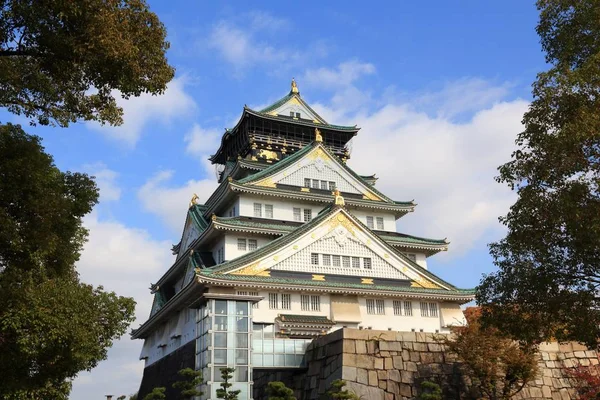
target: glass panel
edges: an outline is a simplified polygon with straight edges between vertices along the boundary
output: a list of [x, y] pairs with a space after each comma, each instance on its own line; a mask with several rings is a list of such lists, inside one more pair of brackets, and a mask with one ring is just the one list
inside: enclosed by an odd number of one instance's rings
[[248, 351], [247, 349], [243, 349], [241, 350], [235, 350], [236, 354], [235, 362], [236, 364], [247, 365], [248, 363]]
[[248, 332], [248, 318], [246, 317], [237, 317], [236, 320], [236, 331], [239, 332]]
[[216, 382], [222, 382], [223, 380], [221, 376], [221, 374], [220, 367], [213, 367], [213, 374], [214, 376], [213, 381]]
[[219, 350], [214, 350], [214, 364], [219, 365], [226, 365], [227, 363], [227, 350], [217, 349]]
[[248, 334], [244, 333], [240, 334], [236, 334], [236, 347], [239, 348], [248, 348]]
[[295, 340], [295, 353], [304, 353], [305, 345], [304, 341], [302, 340]]
[[248, 315], [248, 302], [238, 301], [236, 301], [236, 314], [239, 315]]
[[263, 341], [259, 339], [257, 340], [253, 340], [252, 343], [252, 348], [253, 352], [262, 353], [263, 351]]
[[293, 354], [294, 352], [294, 340], [285, 340], [284, 345], [286, 354]]
[[296, 362], [296, 358], [295, 355], [291, 354], [286, 354], [285, 357], [285, 365], [288, 366], [297, 366]]
[[214, 333], [214, 347], [227, 347], [227, 333]]
[[264, 353], [273, 353], [273, 348], [274, 350], [273, 344], [273, 340], [264, 340], [263, 343], [263, 349]]
[[242, 366], [236, 366], [235, 377], [236, 381], [239, 382], [247, 382], [248, 380], [248, 367]]
[[215, 314], [219, 314], [223, 315], [227, 314], [227, 301], [225, 300], [215, 300]]
[[281, 354], [275, 354], [274, 357], [274, 365], [277, 366], [285, 366], [285, 355]]
[[284, 342], [287, 340], [285, 339], [275, 339], [274, 348], [274, 353], [284, 353]]
[[227, 317], [225, 316], [215, 316], [215, 325], [214, 330], [221, 331], [227, 331], [228, 326], [227, 325]]
[[259, 324], [253, 323], [253, 330], [254, 338], [256, 339], [262, 337], [263, 324]]
[[263, 354], [254, 354], [253, 353], [252, 358], [253, 367], [258, 367], [263, 366], [262, 355]]
[[264, 354], [263, 357], [263, 366], [268, 367], [268, 366], [272, 366], [274, 365], [273, 362], [274, 361], [273, 356], [274, 358], [273, 354]]
[[264, 325], [263, 332], [264, 338], [272, 338], [274, 337], [273, 330], [273, 325]]

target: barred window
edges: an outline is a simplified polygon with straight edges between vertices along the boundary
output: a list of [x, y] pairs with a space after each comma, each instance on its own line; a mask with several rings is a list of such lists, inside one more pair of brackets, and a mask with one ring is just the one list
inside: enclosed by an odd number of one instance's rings
[[335, 182], [331, 181], [329, 183], [329, 189], [330, 191], [334, 191], [336, 187]]
[[360, 257], [352, 257], [352, 267], [355, 268], [360, 268]]
[[319, 180], [313, 179], [312, 182], [312, 188], [319, 189]]
[[424, 302], [420, 302], [421, 316], [424, 317], [428, 317], [429, 315], [429, 310], [428, 303]]
[[394, 300], [393, 303], [394, 315], [405, 316], [412, 316], [412, 304], [410, 301], [406, 301]]
[[241, 251], [246, 251], [246, 239], [240, 238], [237, 239], [238, 246], [238, 250]]
[[312, 210], [310, 209], [304, 209], [304, 222], [308, 222], [311, 221], [312, 217]]
[[269, 308], [272, 309], [278, 309], [279, 305], [278, 300], [278, 294], [276, 293], [269, 293]]
[[373, 299], [366, 299], [366, 302], [367, 314], [375, 314], [375, 300]]
[[438, 311], [437, 304], [435, 303], [429, 303], [429, 313], [430, 317], [438, 317]]
[[350, 268], [350, 262], [351, 258], [348, 256], [342, 256], [342, 264], [344, 268]]
[[285, 310], [290, 310], [291, 308], [291, 295], [289, 294], [282, 294], [281, 299], [281, 308]]
[[365, 269], [372, 269], [372, 263], [371, 258], [364, 258], [363, 261], [363, 265]]
[[385, 314], [385, 310], [384, 301], [383, 299], [377, 299], [376, 302], [376, 311], [378, 315], [382, 315]]
[[308, 295], [301, 295], [301, 310], [304, 311], [310, 311], [310, 296]]
[[327, 190], [328, 186], [328, 182], [323, 180], [321, 180], [321, 182], [320, 189], [325, 190]]
[[302, 213], [300, 208], [293, 208], [293, 217], [294, 221], [302, 221]]
[[327, 254], [323, 254], [322, 257], [322, 261], [324, 266], [331, 266], [331, 255]]
[[341, 257], [338, 255], [332, 255], [332, 260], [334, 268], [335, 267], [340, 267], [341, 265], [340, 260], [341, 262]]
[[[249, 294], [251, 296], [258, 296], [259, 294], [259, 292], [255, 291], [250, 291]], [[259, 306], [259, 302], [254, 302], [256, 303], [252, 303], [252, 307], [254, 308], [258, 308]]]
[[311, 297], [311, 311], [320, 311], [320, 296], [314, 295], [309, 297]]
[[311, 253], [311, 264], [314, 265], [319, 265], [319, 254], [317, 253]]
[[407, 253], [407, 256], [411, 261], [416, 262], [416, 254], [409, 253], [408, 255]]
[[311, 180], [309, 179], [311, 178], [305, 178], [304, 181], [304, 186], [306, 187], [310, 187]]
[[273, 205], [267, 204], [265, 204], [265, 218], [273, 218]]
[[254, 203], [254, 217], [262, 217], [262, 204], [260, 203]]
[[402, 301], [394, 300], [393, 303], [393, 309], [394, 315], [403, 315], [402, 310]]
[[257, 240], [255, 239], [248, 239], [248, 249], [249, 251], [253, 251], [257, 249]]
[[404, 301], [404, 308], [405, 316], [411, 316], [413, 315], [412, 310], [412, 302], [410, 301]]
[[368, 216], [366, 217], [367, 227], [370, 229], [374, 229], [373, 217], [372, 216]]
[[384, 221], [383, 217], [377, 217], [376, 219], [377, 229], [379, 230], [383, 230], [384, 228]]

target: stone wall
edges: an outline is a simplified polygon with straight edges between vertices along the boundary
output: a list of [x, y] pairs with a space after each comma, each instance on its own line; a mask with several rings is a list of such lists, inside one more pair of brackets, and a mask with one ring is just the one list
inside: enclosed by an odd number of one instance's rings
[[181, 379], [177, 372], [185, 368], [195, 368], [195, 341], [191, 341], [180, 348], [144, 369], [142, 380], [138, 394], [138, 399], [142, 399], [156, 387], [166, 387], [166, 399], [178, 399], [180, 394], [177, 389], [172, 388], [172, 384]]
[[275, 369], [254, 369], [252, 378], [254, 383], [253, 390], [253, 400], [267, 400], [268, 398], [265, 389], [269, 382], [277, 381], [281, 381], [289, 388], [293, 389], [296, 397], [301, 400], [306, 384], [306, 368], [291, 368], [289, 369], [281, 368]]
[[[434, 340], [431, 334], [422, 333], [343, 329], [315, 340], [308, 348], [306, 358], [308, 367], [305, 379], [296, 382], [303, 382], [304, 387], [298, 397], [299, 400], [322, 399], [334, 379], [343, 379], [347, 381], [347, 386], [365, 399], [374, 400], [402, 400], [414, 398], [419, 394], [420, 384], [423, 380], [432, 380], [442, 384], [445, 399], [460, 399], [459, 393], [464, 390], [464, 381], [455, 357], [444, 353], [441, 345]], [[578, 365], [598, 365], [598, 354], [594, 351], [590, 351], [578, 344], [559, 345], [555, 342], [540, 347], [539, 357], [540, 371], [539, 377], [515, 397], [515, 399], [556, 399], [567, 400], [575, 398], [574, 393], [569, 381], [563, 374], [563, 368]]]

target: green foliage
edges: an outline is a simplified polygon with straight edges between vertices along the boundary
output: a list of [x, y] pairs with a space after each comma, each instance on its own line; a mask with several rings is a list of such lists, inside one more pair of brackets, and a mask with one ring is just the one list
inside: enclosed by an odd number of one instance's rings
[[174, 74], [173, 68], [168, 65], [165, 54], [170, 45], [165, 41], [166, 30], [156, 15], [152, 13], [144, 0], [98, 0], [54, 1], [15, 0], [3, 3], [0, 12], [0, 105], [17, 114], [22, 114], [34, 123], [65, 126], [79, 119], [94, 120], [116, 124], [122, 123], [122, 111], [116, 104], [115, 95], [126, 97], [139, 95], [146, 92], [156, 94], [163, 92]]
[[221, 388], [216, 390], [217, 398], [227, 400], [238, 400], [238, 396], [241, 391], [239, 390], [228, 390], [233, 386], [229, 381], [233, 378], [233, 374], [236, 369], [227, 367], [228, 368], [220, 368], [222, 381], [220, 384]]
[[440, 387], [437, 383], [425, 380], [421, 384], [421, 393], [418, 398], [420, 400], [441, 400], [443, 399], [442, 395], [442, 391]]
[[277, 381], [269, 382], [267, 386], [266, 391], [268, 396], [268, 400], [296, 400], [293, 390], [285, 386], [284, 382]]
[[122, 395], [118, 397], [117, 396], [117, 400], [124, 400], [128, 397], [126, 395]]
[[202, 371], [196, 371], [190, 368], [186, 368], [179, 371], [178, 373], [183, 379], [174, 383], [173, 383], [172, 387], [180, 390], [183, 399], [191, 399], [195, 396], [202, 396], [203, 392], [197, 390], [197, 387], [203, 383]]
[[341, 400], [360, 400], [359, 396], [358, 396], [353, 392], [345, 389], [346, 381], [339, 379], [333, 381], [331, 385], [330, 389], [327, 393], [327, 395], [330, 399]]
[[517, 191], [518, 199], [501, 221], [508, 227], [506, 238], [489, 246], [499, 271], [484, 278], [478, 289], [477, 300], [484, 307], [484, 320], [523, 341], [536, 343], [553, 338], [561, 341], [576, 340], [595, 348], [599, 345], [600, 329], [600, 224], [600, 5], [596, 0], [537, 0], [540, 18], [537, 28], [550, 70], [539, 74], [533, 86], [533, 100], [523, 119], [524, 131], [518, 135], [516, 142], [519, 147], [512, 155], [512, 160], [500, 167], [499, 180]]
[[152, 391], [145, 396], [143, 400], [163, 400], [167, 399], [165, 394], [166, 388], [164, 387], [154, 387]]
[[66, 399], [70, 390], [70, 380], [83, 370], [89, 370], [106, 358], [107, 350], [115, 339], [124, 334], [133, 317], [135, 302], [129, 298], [124, 298], [80, 282], [74, 267], [86, 238], [87, 232], [82, 225], [81, 219], [97, 201], [98, 191], [92, 179], [83, 174], [65, 173], [56, 168], [51, 157], [44, 152], [38, 137], [27, 135], [18, 125], [0, 125], [0, 246], [0, 311], [0, 387], [0, 398], [13, 399], [43, 398]]
[[525, 385], [536, 377], [538, 369], [534, 348], [525, 347], [501, 334], [497, 329], [482, 327], [478, 320], [470, 320], [468, 326], [455, 328], [455, 336], [445, 336], [440, 339], [448, 351], [457, 355], [460, 362], [462, 373], [469, 378], [469, 387], [471, 394], [476, 393], [478, 398], [494, 400], [508, 400], [523, 389]]

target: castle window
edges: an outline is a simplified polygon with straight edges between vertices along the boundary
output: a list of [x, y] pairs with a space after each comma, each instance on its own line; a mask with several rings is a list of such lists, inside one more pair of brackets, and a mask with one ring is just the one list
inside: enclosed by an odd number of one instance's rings
[[355, 268], [360, 268], [360, 258], [358, 257], [352, 257], [352, 267]]
[[331, 181], [329, 183], [329, 189], [330, 191], [334, 191], [336, 187], [335, 182]]
[[304, 178], [304, 186], [306, 187], [310, 187], [311, 185], [310, 186], [311, 182], [311, 179], [309, 178]]
[[383, 217], [377, 217], [376, 219], [377, 229], [379, 230], [383, 230], [384, 228], [384, 221]]
[[293, 217], [294, 221], [302, 221], [302, 212], [300, 208], [293, 208]]
[[308, 222], [311, 221], [312, 217], [312, 210], [310, 209], [304, 209], [304, 222]]
[[416, 254], [409, 253], [408, 255], [407, 253], [407, 256], [411, 261], [416, 262]]
[[420, 303], [421, 311], [421, 316], [424, 317], [438, 317], [438, 310], [437, 303], [432, 303], [422, 302]]
[[404, 311], [406, 316], [412, 316], [412, 302], [410, 301], [404, 301]]
[[294, 117], [294, 111], [290, 111], [290, 117]]
[[290, 310], [291, 308], [291, 294], [282, 294], [281, 299], [281, 308], [285, 310]]
[[273, 218], [273, 205], [267, 204], [265, 204], [265, 217], [268, 218]]
[[301, 310], [304, 311], [310, 311], [310, 296], [308, 295], [301, 295]]
[[254, 217], [262, 217], [262, 204], [260, 203], [254, 203]]
[[314, 265], [319, 265], [319, 254], [315, 253], [311, 253], [311, 264]]
[[348, 256], [343, 256], [342, 259], [342, 264], [344, 268], [350, 268], [350, 262], [351, 258]]
[[320, 297], [314, 295], [309, 297], [311, 297], [311, 311], [320, 311]]
[[437, 304], [435, 303], [429, 303], [429, 313], [430, 317], [438, 317], [438, 311]]
[[296, 118], [300, 118], [301, 116], [302, 115], [298, 112], [296, 112], [295, 115]]
[[257, 249], [257, 240], [255, 239], [248, 239], [248, 249], [249, 251], [253, 251]]
[[366, 224], [369, 229], [374, 229], [374, 224], [373, 217], [371, 216], [367, 216], [366, 219]]
[[278, 295], [277, 293], [269, 293], [269, 308], [272, 309], [277, 309], [279, 308]]
[[312, 188], [319, 189], [319, 180], [315, 179], [313, 179], [312, 182]]
[[331, 266], [331, 255], [325, 254], [323, 254], [322, 257], [323, 265], [326, 266]]
[[246, 239], [240, 238], [237, 239], [238, 249], [240, 251], [246, 251]]
[[406, 301], [394, 300], [393, 303], [394, 315], [403, 316], [412, 316], [412, 304], [410, 301]]
[[325, 190], [329, 189], [328, 188], [328, 182], [323, 180], [321, 180], [320, 182], [321, 186], [320, 184], [320, 189]]
[[341, 265], [340, 260], [341, 262], [341, 257], [338, 255], [332, 255], [333, 266], [336, 267], [340, 267]]
[[372, 265], [371, 258], [364, 258], [363, 261], [363, 265], [365, 269], [372, 269]]
[[368, 314], [379, 315], [384, 315], [385, 313], [385, 309], [384, 300], [382, 299], [366, 299], [367, 312]]

